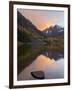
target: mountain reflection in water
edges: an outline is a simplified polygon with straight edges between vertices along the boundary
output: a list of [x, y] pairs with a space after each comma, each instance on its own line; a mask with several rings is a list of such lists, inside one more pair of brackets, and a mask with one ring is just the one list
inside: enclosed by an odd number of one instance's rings
[[[23, 57], [25, 54], [24, 52], [19, 56], [19, 60], [18, 65], [20, 65], [21, 66], [22, 64], [22, 68], [18, 74], [18, 80], [35, 80], [35, 79], [31, 74], [31, 72], [36, 71], [43, 71], [45, 75], [45, 79], [53, 79], [64, 78], [64, 54], [63, 50], [50, 50], [46, 48], [42, 49], [44, 48], [39, 48], [34, 51], [34, 48], [31, 48], [31, 51], [30, 49], [27, 55], [26, 53], [26, 55], [30, 57], [28, 58], [29, 57], [24, 57], [23, 59]], [[23, 66], [23, 62], [20, 61], [26, 61], [24, 63], [27, 62], [27, 60], [31, 59], [30, 60], [32, 61], [28, 64], [26, 64], [26, 66], [24, 66], [25, 64]], [[32, 51], [33, 53], [31, 56]], [[35, 58], [33, 58], [34, 55]]]

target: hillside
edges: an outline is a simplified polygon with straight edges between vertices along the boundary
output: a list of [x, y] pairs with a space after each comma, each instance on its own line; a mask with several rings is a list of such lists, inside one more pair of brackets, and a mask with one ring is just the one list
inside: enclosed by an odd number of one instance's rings
[[31, 23], [33, 22], [31, 22], [23, 16], [22, 17], [21, 13], [17, 12], [18, 18], [17, 16], [17, 20], [18, 24], [17, 22], [18, 30], [18, 40], [22, 42], [31, 42], [37, 39], [39, 41], [41, 41], [42, 38], [44, 38], [41, 34], [41, 32]]

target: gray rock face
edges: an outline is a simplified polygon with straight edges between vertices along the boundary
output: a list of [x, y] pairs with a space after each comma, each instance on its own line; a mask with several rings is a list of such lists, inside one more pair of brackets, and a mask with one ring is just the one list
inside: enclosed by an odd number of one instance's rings
[[39, 79], [44, 79], [45, 77], [44, 72], [42, 71], [33, 71], [35, 72], [31, 72], [31, 74], [34, 78]]

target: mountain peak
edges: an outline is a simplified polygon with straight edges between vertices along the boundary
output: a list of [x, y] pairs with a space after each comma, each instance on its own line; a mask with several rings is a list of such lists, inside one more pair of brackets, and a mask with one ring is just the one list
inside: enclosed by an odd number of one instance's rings
[[47, 28], [43, 31], [44, 35], [51, 35], [49, 36], [56, 35], [63, 35], [64, 33], [64, 28], [62, 28], [62, 27], [58, 25], [53, 25], [55, 26], [49, 26], [51, 27]]
[[62, 27], [58, 25], [55, 25], [54, 28], [59, 29], [63, 28]]

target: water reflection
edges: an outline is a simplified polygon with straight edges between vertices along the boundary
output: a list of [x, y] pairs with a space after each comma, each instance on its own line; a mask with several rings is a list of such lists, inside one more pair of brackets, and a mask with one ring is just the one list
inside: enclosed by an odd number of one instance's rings
[[52, 50], [46, 49], [41, 53], [44, 55], [49, 57], [50, 58], [55, 58], [53, 59], [57, 60], [61, 58], [64, 58], [64, 51], [62, 50]]
[[[18, 80], [33, 80], [37, 78], [34, 78], [31, 74], [31, 72], [36, 71], [43, 71], [45, 75], [45, 79], [49, 79], [62, 78], [64, 77], [64, 54], [63, 50], [50, 50], [46, 48], [42, 49], [44, 48], [39, 48], [37, 49], [36, 47], [36, 51], [35, 51], [31, 49], [31, 50], [35, 55], [36, 54], [35, 57], [33, 54], [32, 53], [32, 57], [31, 58], [31, 54], [30, 54], [30, 58], [26, 58], [26, 61], [24, 57], [24, 60], [22, 57], [23, 61], [25, 61], [26, 63], [27, 59], [33, 60], [32, 61], [32, 62], [26, 66], [27, 67], [22, 68], [21, 72], [18, 74]], [[33, 55], [35, 58], [33, 58], [32, 59]], [[20, 61], [19, 64], [21, 64]], [[28, 52], [30, 53], [31, 53], [32, 52]], [[38, 53], [37, 55], [36, 53]]]

